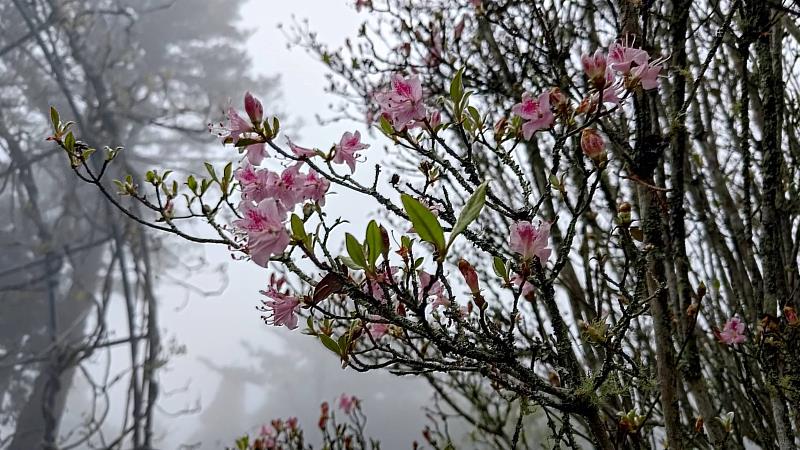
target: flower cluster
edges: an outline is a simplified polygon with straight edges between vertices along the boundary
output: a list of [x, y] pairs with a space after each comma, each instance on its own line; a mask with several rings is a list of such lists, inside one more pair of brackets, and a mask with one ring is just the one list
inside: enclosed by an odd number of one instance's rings
[[[593, 55], [585, 54], [581, 56], [581, 64], [593, 93], [582, 101], [575, 113], [586, 113], [596, 110], [602, 95], [602, 103], [608, 103], [615, 106], [620, 104], [623, 95], [640, 87], [645, 90], [655, 89], [658, 85], [658, 77], [664, 63], [663, 59], [651, 60], [647, 51], [632, 46], [633, 44], [626, 41], [616, 41], [609, 48], [607, 55], [598, 49]], [[563, 114], [571, 109], [567, 99], [554, 87], [537, 96], [524, 92], [521, 102], [512, 107], [512, 112], [522, 120], [522, 132], [524, 139], [530, 140], [537, 131], [549, 129], [554, 125], [558, 114]], [[586, 151], [587, 155], [596, 160], [601, 157], [594, 146], [594, 150]]]
[[380, 109], [381, 116], [385, 118], [391, 123], [395, 130], [401, 131], [406, 129], [410, 129], [420, 126], [427, 120], [434, 129], [441, 120], [438, 111], [428, 111], [424, 103], [421, 81], [417, 75], [405, 77], [400, 74], [396, 74], [392, 77], [389, 89], [375, 94], [374, 98]]
[[238, 209], [240, 218], [232, 222], [236, 231], [247, 236], [246, 252], [257, 265], [266, 266], [273, 255], [282, 253], [291, 241], [285, 226], [289, 214], [295, 207], [309, 200], [323, 207], [331, 183], [311, 167], [304, 173], [303, 168], [309, 159], [319, 156], [336, 164], [345, 164], [354, 172], [359, 151], [370, 146], [361, 142], [360, 132], [346, 132], [330, 154], [326, 155], [319, 150], [300, 147], [287, 138], [288, 145], [297, 162], [279, 172], [259, 167], [269, 155], [266, 150], [267, 139], [272, 139], [265, 132], [270, 126], [264, 120], [263, 107], [260, 101], [248, 92], [244, 99], [245, 111], [249, 120], [245, 119], [232, 106], [227, 110], [228, 125], [217, 131], [224, 143], [230, 143], [245, 152], [246, 156], [234, 175], [242, 193], [241, 202]]

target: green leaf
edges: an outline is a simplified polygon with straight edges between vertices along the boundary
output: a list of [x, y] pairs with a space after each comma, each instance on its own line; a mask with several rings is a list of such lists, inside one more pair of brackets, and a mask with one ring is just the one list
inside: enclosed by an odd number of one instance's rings
[[212, 164], [205, 162], [204, 165], [212, 180], [217, 181], [218, 181], [216, 173], [214, 168]]
[[346, 247], [349, 257], [358, 265], [362, 268], [367, 268], [367, 263], [364, 254], [364, 250], [362, 246], [354, 236], [346, 232], [345, 241]]
[[370, 268], [374, 268], [376, 262], [381, 253], [383, 253], [383, 241], [382, 234], [378, 225], [374, 220], [369, 222], [366, 233], [366, 242], [368, 249], [368, 260]]
[[272, 132], [273, 138], [277, 136], [279, 134], [280, 128], [280, 123], [277, 117], [273, 117], [272, 126]]
[[390, 137], [394, 134], [394, 130], [391, 124], [386, 117], [382, 116], [381, 115], [380, 122], [380, 128], [382, 132], [386, 135]]
[[358, 265], [352, 260], [353, 259], [346, 256], [339, 256], [339, 258], [344, 265], [350, 269], [355, 270], [359, 270], [363, 268]]
[[54, 132], [57, 133], [59, 132], [60, 124], [60, 116], [58, 112], [55, 108], [51, 106], [50, 108], [50, 112], [51, 122], [53, 126]]
[[72, 132], [69, 132], [66, 136], [64, 140], [64, 145], [67, 150], [71, 152], [75, 151], [74, 150], [75, 144], [75, 138]]
[[459, 69], [451, 82], [450, 87], [450, 95], [452, 100], [454, 104], [458, 105], [463, 97], [463, 68]]
[[290, 223], [293, 238], [298, 241], [304, 241], [307, 235], [307, 234], [304, 228], [304, 223], [300, 217], [293, 213], [291, 216]]
[[223, 178], [226, 180], [230, 180], [232, 175], [232, 164], [230, 161], [224, 168]]
[[193, 175], [189, 175], [186, 182], [187, 185], [192, 192], [195, 192], [197, 188], [197, 182], [194, 176]]
[[493, 269], [496, 275], [501, 278], [505, 280], [507, 277], [507, 270], [504, 261], [496, 255], [493, 259]]
[[341, 351], [337, 342], [330, 337], [324, 334], [318, 334], [319, 338], [324, 346], [333, 352], [338, 356], [341, 356]]
[[447, 246], [449, 248], [457, 236], [463, 232], [479, 215], [485, 204], [486, 192], [489, 181], [485, 181], [477, 187], [462, 209], [454, 226], [450, 234]]
[[405, 210], [409, 217], [416, 232], [422, 240], [431, 243], [440, 253], [443, 256], [445, 249], [445, 240], [443, 230], [437, 219], [429, 209], [408, 194], [401, 194], [401, 201]]

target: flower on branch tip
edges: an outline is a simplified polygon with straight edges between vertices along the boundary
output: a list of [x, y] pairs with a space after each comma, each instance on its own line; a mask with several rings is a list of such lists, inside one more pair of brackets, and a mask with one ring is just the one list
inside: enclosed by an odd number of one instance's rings
[[607, 68], [607, 57], [601, 50], [597, 50], [593, 55], [585, 54], [581, 55], [581, 62], [584, 72], [594, 88], [600, 89], [607, 86], [607, 77], [608, 73]]
[[360, 401], [357, 397], [350, 395], [342, 393], [338, 401], [338, 408], [347, 414], [351, 414], [358, 406]]
[[644, 50], [632, 47], [633, 43], [626, 40], [618, 40], [611, 44], [607, 60], [613, 70], [625, 75], [629, 74], [633, 65], [639, 66], [646, 65], [649, 59], [649, 54]]
[[299, 146], [295, 144], [287, 137], [287, 143], [294, 155], [298, 157], [314, 157], [317, 153], [316, 149], [311, 149]]
[[263, 107], [261, 102], [249, 92], [246, 92], [244, 99], [244, 104], [245, 110], [251, 120], [252, 124], [259, 124], [263, 119]]
[[265, 317], [265, 320], [268, 324], [276, 326], [286, 326], [290, 331], [298, 327], [298, 318], [297, 314], [301, 303], [299, 299], [293, 296], [287, 295], [270, 288], [270, 289], [260, 292], [270, 299], [262, 302], [271, 315]]
[[223, 137], [226, 139], [230, 139], [235, 145], [243, 133], [247, 133], [253, 130], [252, 124], [243, 119], [231, 105], [227, 112], [228, 126], [223, 130], [228, 133]]
[[538, 98], [534, 98], [528, 93], [523, 94], [522, 101], [512, 107], [512, 112], [516, 115], [520, 117], [525, 121], [522, 126], [523, 137], [527, 140], [531, 139], [534, 133], [540, 130], [549, 128], [553, 125], [555, 118], [550, 106], [550, 91], [539, 94]]
[[268, 198], [255, 205], [250, 200], [244, 200], [239, 207], [242, 218], [234, 221], [233, 224], [236, 229], [247, 234], [247, 252], [255, 263], [265, 268], [272, 256], [283, 252], [290, 242], [290, 238], [283, 224], [286, 217], [286, 210], [276, 200]]
[[244, 161], [243, 165], [234, 171], [234, 177], [239, 183], [242, 190], [242, 197], [248, 200], [257, 203], [269, 196], [266, 187], [266, 177], [267, 171], [263, 169], [257, 169], [247, 161]]
[[644, 90], [649, 90], [657, 88], [658, 84], [658, 76], [662, 68], [659, 63], [650, 62], [634, 68], [632, 71], [628, 82], [630, 86], [635, 87], [639, 82]]
[[532, 223], [528, 221], [521, 221], [512, 225], [510, 235], [510, 249], [519, 254], [526, 260], [532, 259], [535, 255], [538, 258], [541, 264], [545, 264], [549, 258], [552, 250], [548, 247], [549, 234], [551, 225], [547, 222], [541, 223], [539, 227], [534, 227]]
[[357, 151], [369, 148], [369, 144], [361, 143], [361, 136], [359, 131], [355, 131], [354, 133], [349, 132], [345, 132], [341, 138], [339, 144], [335, 146], [335, 152], [333, 162], [338, 164], [345, 163], [349, 166], [351, 173], [355, 171], [356, 158], [358, 157]]
[[720, 342], [730, 346], [744, 342], [746, 338], [745, 332], [746, 326], [737, 315], [727, 321], [724, 325], [722, 331], [714, 330], [714, 333], [716, 337]]
[[416, 125], [418, 121], [423, 121], [426, 117], [426, 110], [423, 101], [423, 96], [421, 82], [417, 74], [406, 78], [399, 74], [395, 74], [391, 81], [391, 86], [389, 90], [375, 94], [375, 99], [379, 106], [381, 114], [385, 116], [392, 124], [395, 130], [401, 131], [406, 128], [410, 128]]

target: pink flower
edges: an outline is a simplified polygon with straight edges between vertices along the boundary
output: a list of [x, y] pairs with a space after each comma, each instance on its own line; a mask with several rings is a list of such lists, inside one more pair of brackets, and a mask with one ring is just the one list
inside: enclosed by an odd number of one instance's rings
[[343, 411], [347, 414], [350, 414], [358, 405], [360, 401], [357, 397], [353, 396], [349, 396], [343, 393], [339, 399], [338, 405], [339, 409]]
[[611, 65], [612, 69], [626, 75], [630, 73], [633, 64], [639, 66], [646, 65], [649, 59], [648, 53], [644, 50], [630, 47], [628, 41], [617, 41], [612, 44], [609, 49], [608, 61]]
[[243, 217], [233, 222], [234, 228], [247, 234], [247, 251], [253, 261], [262, 267], [266, 267], [272, 255], [282, 253], [289, 244], [290, 238], [283, 225], [287, 211], [273, 199], [264, 199], [255, 206], [248, 200], [243, 201], [240, 206], [240, 211]]
[[521, 288], [521, 296], [527, 300], [532, 301], [535, 293], [535, 289], [533, 285], [520, 275], [515, 273], [510, 280], [517, 288]]
[[662, 67], [660, 64], [647, 63], [636, 67], [632, 70], [630, 82], [631, 86], [635, 86], [637, 83], [641, 83], [642, 88], [645, 90], [650, 90], [658, 87], [658, 76]]
[[310, 170], [304, 181], [303, 190], [303, 196], [305, 199], [309, 199], [316, 202], [321, 206], [325, 206], [325, 196], [330, 186], [330, 182], [325, 178], [321, 176], [314, 170]]
[[[389, 324], [380, 322], [370, 322], [367, 326], [367, 331], [371, 338], [378, 341], [389, 332]], [[370, 319], [375, 320], [381, 320], [381, 316], [370, 316]]]
[[355, 7], [356, 11], [360, 12], [362, 8], [367, 7], [371, 7], [371, 0], [356, 0], [355, 5]]
[[289, 429], [293, 431], [297, 429], [298, 425], [298, 419], [295, 417], [290, 417], [286, 420], [286, 424]]
[[746, 325], [736, 316], [734, 316], [725, 323], [722, 331], [714, 331], [719, 341], [727, 345], [733, 345], [741, 343], [746, 340], [745, 331]]
[[415, 121], [421, 121], [425, 119], [426, 115], [426, 111], [423, 103], [421, 82], [418, 76], [414, 75], [406, 78], [399, 74], [395, 74], [391, 81], [391, 87], [388, 91], [377, 93], [375, 99], [379, 106], [381, 113], [385, 115], [392, 123], [395, 130], [402, 130], [408, 127], [413, 126]]
[[244, 104], [245, 110], [253, 124], [259, 124], [263, 119], [263, 107], [260, 101], [256, 97], [252, 96], [250, 92], [246, 92], [244, 99]]
[[530, 139], [534, 133], [542, 129], [550, 128], [554, 122], [555, 118], [550, 106], [550, 92], [543, 92], [536, 100], [528, 93], [523, 94], [522, 102], [512, 107], [512, 112], [526, 121], [522, 126], [523, 135], [526, 140]]
[[260, 165], [263, 160], [268, 154], [264, 143], [255, 143], [246, 147], [245, 151], [246, 153], [246, 157], [250, 164], [255, 165]]
[[224, 129], [227, 133], [226, 138], [230, 138], [235, 145], [237, 143], [241, 134], [251, 132], [252, 130], [252, 125], [242, 118], [232, 106], [227, 110], [228, 126]]
[[234, 177], [240, 184], [242, 191], [243, 197], [248, 200], [257, 203], [269, 196], [266, 187], [266, 177], [267, 171], [263, 169], [259, 170], [252, 166], [249, 162], [245, 161], [243, 165], [234, 172]]
[[594, 86], [599, 89], [606, 85], [607, 65], [607, 59], [604, 53], [598, 50], [593, 55], [583, 54], [581, 57], [581, 61], [584, 72]]
[[510, 241], [510, 246], [511, 250], [519, 254], [525, 259], [529, 259], [536, 255], [542, 265], [547, 262], [551, 253], [551, 249], [547, 247], [549, 237], [550, 225], [548, 222], [541, 223], [537, 230], [529, 221], [520, 221], [511, 226]]
[[305, 192], [306, 175], [302, 174], [299, 170], [303, 163], [298, 163], [287, 168], [281, 173], [271, 172], [267, 172], [265, 183], [265, 191], [268, 196], [279, 201], [288, 210], [292, 209], [295, 205], [303, 200]]
[[297, 328], [298, 322], [297, 313], [300, 307], [300, 301], [298, 298], [281, 293], [271, 288], [260, 292], [271, 300], [262, 301], [271, 315], [265, 318], [268, 324], [276, 326], [285, 326], [291, 330]]
[[434, 310], [441, 306], [449, 307], [450, 301], [445, 295], [443, 287], [439, 280], [433, 281], [433, 276], [424, 271], [420, 270], [418, 273], [418, 295], [421, 296], [427, 291], [427, 297], [434, 297], [434, 301], [430, 304]]
[[317, 151], [313, 149], [306, 148], [296, 145], [287, 137], [287, 143], [294, 154], [298, 157], [312, 157], [316, 155]]
[[355, 168], [355, 158], [358, 157], [357, 151], [369, 148], [369, 144], [364, 144], [360, 142], [361, 136], [359, 131], [355, 131], [355, 133], [345, 132], [340, 140], [339, 144], [335, 148], [335, 154], [332, 162], [339, 164], [346, 163], [354, 173]]

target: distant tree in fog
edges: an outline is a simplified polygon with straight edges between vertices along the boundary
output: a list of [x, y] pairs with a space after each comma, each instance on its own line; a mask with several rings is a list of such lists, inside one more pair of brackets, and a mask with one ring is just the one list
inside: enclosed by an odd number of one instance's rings
[[[252, 78], [243, 45], [247, 35], [235, 26], [242, 0], [211, 0], [198, 3], [187, 0], [12, 0], [0, 3], [0, 217], [0, 325], [0, 447], [28, 450], [35, 448], [150, 448], [154, 447], [155, 407], [160, 392], [158, 370], [171, 356], [160, 335], [154, 286], [159, 271], [174, 270], [161, 262], [161, 250], [168, 248], [140, 227], [116, 215], [96, 190], [86, 189], [63, 163], [63, 156], [40, 138], [50, 125], [50, 104], [74, 118], [83, 138], [93, 146], [126, 144], [126, 152], [109, 174], [140, 170], [150, 160], [170, 160], [177, 169], [191, 170], [200, 157], [208, 158], [204, 139], [208, 118], [218, 116], [232, 94], [247, 88], [268, 94], [275, 81]], [[61, 426], [66, 399], [74, 382], [90, 389], [86, 411], [72, 411], [68, 429]], [[123, 301], [128, 329], [109, 330], [108, 310]], [[130, 359], [122, 373], [99, 371], [112, 353]], [[117, 392], [129, 394], [115, 397], [110, 392], [123, 385]], [[124, 410], [124, 417], [118, 417], [111, 411]], [[125, 367], [118, 359], [113, 367]]]

